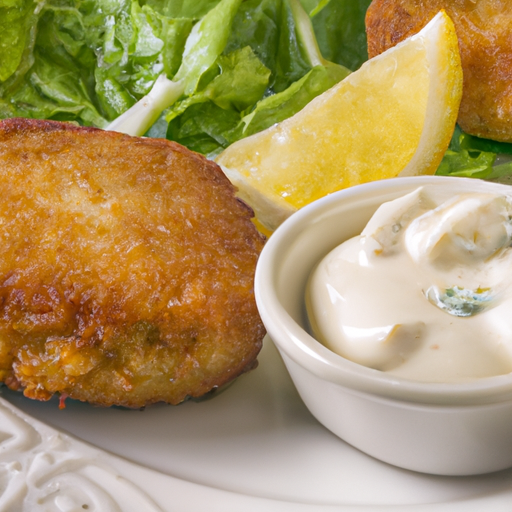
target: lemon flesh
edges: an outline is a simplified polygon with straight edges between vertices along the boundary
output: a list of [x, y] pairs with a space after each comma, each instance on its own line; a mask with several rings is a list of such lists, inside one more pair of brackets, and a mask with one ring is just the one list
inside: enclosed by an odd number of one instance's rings
[[234, 143], [217, 157], [217, 162], [239, 190], [239, 196], [252, 206], [259, 221], [271, 231], [297, 209], [329, 193], [361, 183], [403, 175], [434, 174], [449, 144], [456, 120], [462, 92], [462, 71], [454, 24], [442, 10], [417, 34], [369, 61], [341, 82], [312, 101], [296, 115], [264, 131]]

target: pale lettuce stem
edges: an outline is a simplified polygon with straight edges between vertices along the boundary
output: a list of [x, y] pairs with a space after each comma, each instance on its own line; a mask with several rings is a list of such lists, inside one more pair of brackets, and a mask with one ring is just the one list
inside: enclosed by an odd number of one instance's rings
[[301, 40], [307, 53], [311, 66], [325, 66], [330, 63], [324, 59], [318, 45], [311, 20], [309, 16], [302, 6], [299, 0], [288, 0], [293, 16], [295, 20], [297, 33]]
[[183, 95], [185, 87], [184, 81], [175, 82], [170, 80], [163, 74], [158, 77], [149, 93], [142, 98], [129, 109], [107, 126], [107, 130], [115, 131], [135, 136], [143, 136], [148, 130], [156, 121], [162, 112], [173, 104]]

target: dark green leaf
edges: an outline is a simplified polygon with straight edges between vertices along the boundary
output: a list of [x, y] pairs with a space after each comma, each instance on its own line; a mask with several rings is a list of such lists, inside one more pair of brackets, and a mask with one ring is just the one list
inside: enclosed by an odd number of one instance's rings
[[460, 149], [477, 150], [486, 152], [490, 152], [498, 154], [508, 154], [512, 155], [512, 144], [508, 143], [490, 140], [481, 138], [464, 133], [459, 128], [458, 131], [460, 135], [459, 139]]
[[320, 49], [325, 59], [347, 67], [352, 70], [357, 70], [368, 58], [364, 16], [371, 0], [346, 0], [310, 1], [302, 0], [303, 4], [311, 9], [312, 5], [313, 24]]
[[259, 59], [271, 72], [274, 77], [279, 37], [279, 30], [281, 10], [281, 0], [249, 0], [242, 3], [236, 15], [230, 36], [224, 52], [227, 54], [244, 47], [250, 46]]
[[288, 1], [283, 0], [282, 5], [280, 33], [276, 63], [276, 71], [273, 89], [276, 92], [280, 92], [286, 89], [294, 82], [298, 80], [311, 70], [313, 66], [309, 61], [306, 54], [300, 43], [296, 29], [296, 22], [294, 14]]
[[231, 110], [225, 110], [219, 107], [209, 100], [201, 104], [193, 105], [185, 111], [183, 115], [177, 117], [170, 122], [167, 133], [167, 138], [178, 142], [186, 146], [195, 151], [205, 154], [210, 154], [227, 146], [228, 142], [222, 135], [225, 132], [230, 130], [238, 122], [240, 118], [238, 114]]

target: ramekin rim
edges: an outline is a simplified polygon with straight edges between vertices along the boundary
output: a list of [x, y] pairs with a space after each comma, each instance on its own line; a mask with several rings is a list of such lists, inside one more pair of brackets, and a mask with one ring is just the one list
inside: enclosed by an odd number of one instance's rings
[[468, 178], [433, 176], [424, 177], [405, 177], [368, 183], [341, 190], [305, 206], [284, 222], [268, 240], [259, 258], [255, 276], [255, 295], [258, 308], [269, 335], [278, 348], [299, 365], [322, 379], [359, 391], [383, 397], [410, 402], [425, 403], [441, 405], [477, 405], [512, 400], [512, 373], [496, 376], [451, 383], [430, 383], [410, 380], [366, 367], [345, 359], [331, 351], [316, 340], [300, 325], [291, 316], [282, 305], [277, 297], [273, 284], [276, 278], [274, 264], [277, 254], [293, 237], [296, 232], [301, 230], [301, 225], [308, 224], [342, 200], [378, 190], [391, 190], [405, 184], [415, 186], [446, 182], [474, 182], [478, 180]]

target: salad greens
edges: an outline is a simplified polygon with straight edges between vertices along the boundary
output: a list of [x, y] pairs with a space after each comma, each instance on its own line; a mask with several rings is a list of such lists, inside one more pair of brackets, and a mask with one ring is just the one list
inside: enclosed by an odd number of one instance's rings
[[[270, 69], [258, 56], [257, 51], [262, 53], [265, 61], [269, 63], [270, 48], [261, 46], [253, 51], [240, 28], [232, 35], [240, 42], [234, 45], [232, 37], [230, 47], [239, 47], [217, 60], [217, 69], [211, 71], [214, 78], [202, 90], [172, 106], [166, 115], [168, 123], [167, 137], [177, 141], [196, 151], [212, 156], [233, 142], [270, 126], [296, 113], [311, 100], [347, 76], [349, 72], [348, 68], [324, 59], [318, 46], [311, 20], [298, 0], [285, 0], [279, 4], [263, 0], [252, 4], [266, 4], [281, 8], [274, 11], [274, 22], [265, 33], [271, 35], [270, 28], [276, 30], [277, 51], [272, 60], [274, 67]], [[245, 26], [246, 31], [253, 34], [258, 30], [253, 24], [254, 20], [247, 16], [247, 11], [242, 11], [245, 15], [244, 19], [235, 19], [235, 27]], [[242, 6], [246, 9], [251, 6], [251, 1]], [[262, 18], [258, 16], [255, 23], [261, 24]]]
[[[65, 120], [142, 135], [166, 137], [212, 157], [233, 142], [262, 130], [295, 114], [314, 98], [344, 78], [367, 59], [364, 17], [371, 0], [0, 0], [0, 118], [16, 116]], [[512, 175], [512, 145], [477, 138], [464, 133], [457, 127], [437, 174], [505, 180]]]
[[456, 127], [450, 145], [436, 173], [440, 175], [446, 175], [478, 178], [490, 180], [505, 180], [512, 175], [512, 144], [479, 138], [465, 133], [457, 126]]
[[[0, 49], [0, 118], [16, 116], [76, 121], [81, 124], [117, 129], [131, 133], [166, 136], [206, 154], [218, 152], [232, 142], [269, 126], [294, 114], [313, 98], [342, 79], [350, 72], [345, 63], [357, 68], [367, 57], [362, 15], [371, 0], [0, 0]], [[341, 36], [352, 33], [356, 39]], [[122, 115], [133, 107], [129, 115]]]
[[222, 0], [214, 7], [199, 21], [193, 26], [186, 40], [180, 66], [171, 81], [163, 73], [158, 77], [149, 93], [142, 99], [116, 119], [108, 128], [133, 135], [144, 135], [149, 128], [154, 124], [163, 110], [171, 105], [183, 95], [190, 96], [196, 93], [200, 82], [203, 77], [215, 63], [226, 45], [229, 31], [225, 29], [231, 27], [236, 11], [240, 5], [242, 0]]

